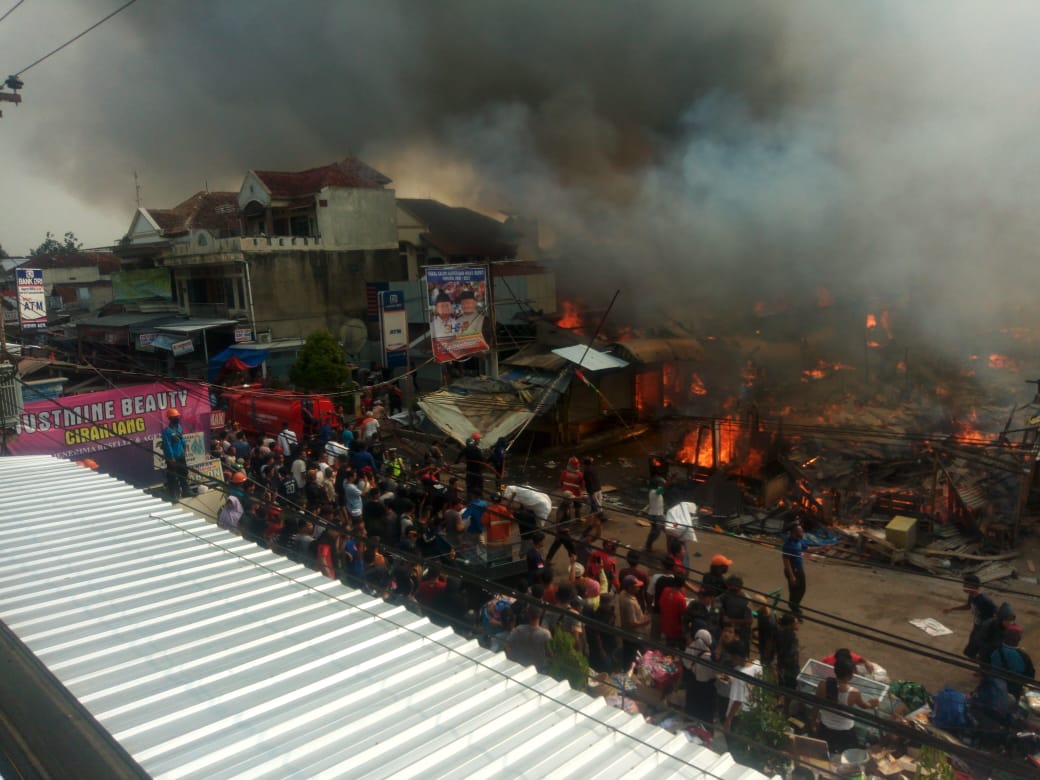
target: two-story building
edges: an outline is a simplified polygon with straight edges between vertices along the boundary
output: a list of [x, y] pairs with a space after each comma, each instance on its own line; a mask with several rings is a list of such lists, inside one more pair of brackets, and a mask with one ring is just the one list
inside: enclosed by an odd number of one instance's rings
[[[394, 278], [400, 275], [394, 191], [385, 187], [391, 180], [358, 160], [348, 158], [329, 165], [299, 172], [249, 171], [237, 193], [198, 193], [172, 209], [139, 209], [118, 251], [141, 280], [154, 279], [155, 269], [166, 269], [175, 317], [160, 321], [141, 317], [141, 351], [166, 350], [174, 362], [167, 367], [180, 373], [199, 374], [211, 357], [231, 346], [265, 352], [269, 374], [284, 376], [308, 334], [324, 327], [344, 342], [358, 342], [352, 335], [360, 328], [366, 332], [366, 281]], [[141, 310], [140, 302], [127, 302], [130, 308]]]

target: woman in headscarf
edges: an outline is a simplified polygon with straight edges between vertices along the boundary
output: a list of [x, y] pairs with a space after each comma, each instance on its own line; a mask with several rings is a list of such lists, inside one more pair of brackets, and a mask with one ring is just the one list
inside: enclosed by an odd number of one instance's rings
[[243, 507], [238, 497], [230, 494], [219, 513], [217, 521], [218, 526], [234, 533], [239, 534], [239, 524], [243, 514]]

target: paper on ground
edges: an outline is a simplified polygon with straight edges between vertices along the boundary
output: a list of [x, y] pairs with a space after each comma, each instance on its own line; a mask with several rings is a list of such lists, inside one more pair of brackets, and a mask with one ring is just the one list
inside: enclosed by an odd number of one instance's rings
[[952, 630], [948, 628], [938, 621], [932, 618], [924, 618], [922, 619], [911, 619], [909, 622], [924, 631], [931, 636], [935, 637], [952, 634]]

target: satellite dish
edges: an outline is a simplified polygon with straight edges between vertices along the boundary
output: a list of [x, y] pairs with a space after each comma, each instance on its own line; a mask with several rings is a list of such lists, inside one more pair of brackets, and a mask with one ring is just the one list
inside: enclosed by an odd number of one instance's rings
[[365, 322], [359, 319], [354, 318], [346, 321], [343, 325], [340, 330], [341, 341], [345, 352], [351, 355], [358, 355], [366, 343], [368, 336], [368, 331]]

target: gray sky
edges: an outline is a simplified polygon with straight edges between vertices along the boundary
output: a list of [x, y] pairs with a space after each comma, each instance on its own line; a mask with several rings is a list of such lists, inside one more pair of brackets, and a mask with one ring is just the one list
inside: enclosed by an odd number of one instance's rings
[[[24, 104], [5, 108], [0, 128], [6, 170], [0, 183], [0, 244], [20, 254], [51, 232], [73, 231], [89, 245], [109, 243], [127, 230], [133, 213], [136, 169], [145, 206], [168, 207], [204, 187], [236, 190], [247, 168], [290, 170], [320, 165], [352, 152], [389, 175], [400, 195], [437, 197], [455, 204], [537, 215], [590, 298], [658, 286], [646, 308], [710, 299], [796, 296], [822, 285], [862, 307], [915, 290], [925, 332], [952, 347], [951, 329], [973, 331], [1032, 314], [1040, 267], [1036, 262], [1039, 94], [1030, 84], [1037, 65], [1040, 7], [1036, 2], [795, 0], [783, 2], [469, 0], [408, 1], [141, 0], [114, 20], [25, 75]], [[0, 26], [0, 71], [15, 71], [119, 5], [119, 0], [29, 0]]]

